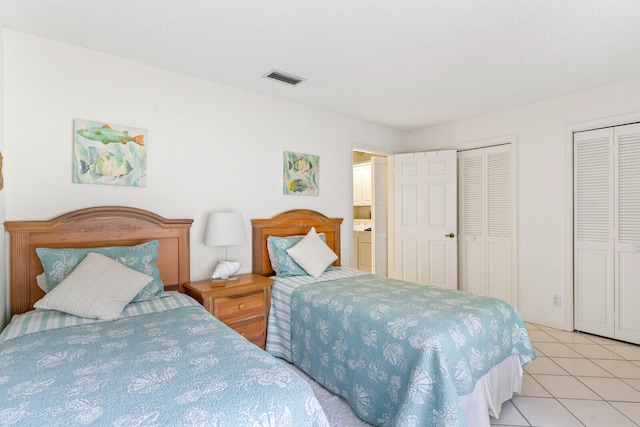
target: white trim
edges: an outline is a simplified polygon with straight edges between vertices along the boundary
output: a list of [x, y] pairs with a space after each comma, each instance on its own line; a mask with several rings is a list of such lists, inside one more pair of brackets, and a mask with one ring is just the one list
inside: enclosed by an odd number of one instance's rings
[[388, 225], [387, 234], [388, 238], [387, 267], [387, 277], [395, 277], [395, 199], [395, 159], [393, 155], [387, 156], [388, 197]]
[[510, 178], [512, 181], [513, 194], [511, 196], [512, 207], [511, 220], [512, 242], [511, 252], [512, 260], [512, 299], [516, 304], [516, 309], [518, 305], [518, 290], [519, 286], [518, 275], [518, 267], [519, 263], [518, 254], [518, 199], [517, 164], [518, 157], [517, 154], [517, 135], [514, 134], [510, 136], [511, 174]]
[[481, 148], [505, 144], [516, 144], [517, 140], [517, 135], [515, 134], [505, 135], [505, 136], [490, 138], [482, 140], [474, 141], [461, 144], [453, 147], [459, 151], [472, 149], [477, 148]]
[[564, 228], [563, 239], [563, 257], [564, 263], [563, 286], [564, 301], [563, 324], [564, 329], [568, 331], [574, 331], [573, 273], [574, 269], [573, 248], [573, 219], [574, 215], [573, 200], [573, 134], [577, 132], [607, 127], [611, 127], [640, 122], [640, 112], [614, 116], [576, 123], [566, 124], [564, 130], [563, 154], [564, 184], [563, 192], [564, 204], [564, 215], [563, 224]]

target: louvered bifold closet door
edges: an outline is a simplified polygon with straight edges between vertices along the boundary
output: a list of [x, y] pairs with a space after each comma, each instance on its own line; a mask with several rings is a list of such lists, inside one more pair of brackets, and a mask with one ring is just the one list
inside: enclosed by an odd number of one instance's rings
[[469, 292], [480, 295], [486, 295], [486, 254], [485, 239], [486, 233], [485, 196], [486, 192], [485, 179], [485, 157], [483, 149], [458, 152], [458, 213], [459, 257], [460, 261], [459, 270], [460, 289]]
[[459, 207], [460, 267], [461, 289], [476, 294], [495, 297], [513, 303], [511, 292], [511, 199], [512, 193], [510, 144], [458, 152], [459, 170]]
[[640, 124], [629, 125], [616, 127], [614, 132], [615, 144], [615, 153], [614, 162], [616, 170], [614, 183], [617, 196], [614, 213], [616, 219], [615, 230], [615, 280], [617, 292], [616, 297], [616, 339], [640, 343]]
[[510, 144], [485, 148], [487, 171], [486, 175], [487, 189], [487, 229], [486, 246], [487, 260], [486, 264], [487, 272], [487, 291], [489, 296], [512, 302], [511, 289], [511, 199], [512, 193], [510, 163]]
[[609, 337], [614, 337], [614, 306], [613, 219], [613, 128], [574, 133], [574, 323], [575, 329]]

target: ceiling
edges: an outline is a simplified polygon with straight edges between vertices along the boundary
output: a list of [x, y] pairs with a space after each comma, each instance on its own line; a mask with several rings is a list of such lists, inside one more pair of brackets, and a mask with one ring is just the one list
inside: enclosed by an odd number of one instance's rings
[[[4, 27], [84, 47], [196, 77], [203, 78], [408, 131], [640, 77], [640, 0], [231, 0], [0, 0], [0, 22]], [[308, 79], [294, 88], [261, 77], [273, 68]]]

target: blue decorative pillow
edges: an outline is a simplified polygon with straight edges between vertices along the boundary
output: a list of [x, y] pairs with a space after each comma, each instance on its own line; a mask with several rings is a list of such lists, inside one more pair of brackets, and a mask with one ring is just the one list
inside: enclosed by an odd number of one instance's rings
[[151, 281], [133, 298], [132, 302], [154, 299], [164, 294], [164, 285], [160, 277], [160, 271], [155, 261], [158, 255], [159, 242], [156, 240], [134, 246], [120, 246], [93, 248], [69, 249], [36, 248], [36, 252], [39, 257], [44, 268], [47, 292], [53, 289], [72, 272], [79, 263], [91, 252], [98, 253], [111, 258], [132, 269], [153, 277]]
[[[280, 237], [272, 236], [268, 236], [267, 241], [267, 247], [272, 268], [276, 274], [281, 277], [286, 277], [304, 275], [309, 275], [298, 263], [297, 264], [287, 252], [287, 250], [295, 245], [306, 236], [301, 235], [299, 236]], [[318, 235], [326, 244], [326, 237], [325, 233], [319, 233]]]

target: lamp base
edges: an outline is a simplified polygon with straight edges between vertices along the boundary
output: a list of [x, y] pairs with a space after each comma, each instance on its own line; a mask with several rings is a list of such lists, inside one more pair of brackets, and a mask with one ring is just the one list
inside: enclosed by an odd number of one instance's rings
[[241, 264], [240, 262], [227, 261], [225, 260], [218, 263], [211, 277], [213, 279], [219, 279], [225, 281], [232, 277], [240, 270]]

